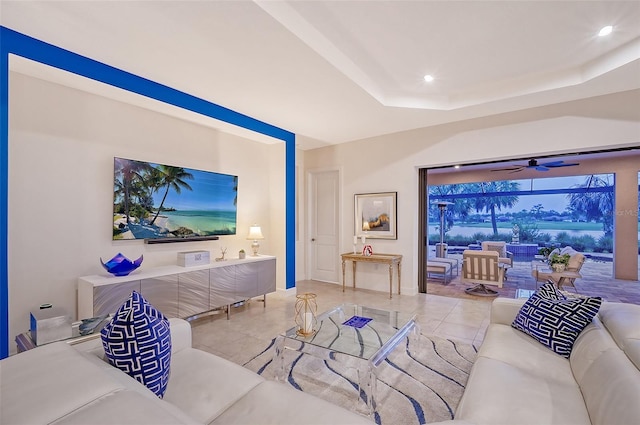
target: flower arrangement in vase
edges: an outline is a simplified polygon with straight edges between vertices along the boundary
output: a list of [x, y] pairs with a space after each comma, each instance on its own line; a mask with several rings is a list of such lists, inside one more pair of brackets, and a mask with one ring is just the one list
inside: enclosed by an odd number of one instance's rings
[[570, 256], [569, 254], [564, 254], [552, 253], [549, 257], [549, 263], [552, 269], [556, 272], [563, 272], [568, 264], [569, 264]]

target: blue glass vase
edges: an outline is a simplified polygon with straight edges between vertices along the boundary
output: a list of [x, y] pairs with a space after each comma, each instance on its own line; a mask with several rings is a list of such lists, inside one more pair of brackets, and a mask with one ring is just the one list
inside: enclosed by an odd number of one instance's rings
[[116, 276], [126, 276], [136, 269], [140, 266], [143, 260], [142, 254], [136, 261], [132, 261], [120, 253], [119, 253], [111, 259], [104, 263], [100, 257], [100, 261], [103, 267], [110, 273]]

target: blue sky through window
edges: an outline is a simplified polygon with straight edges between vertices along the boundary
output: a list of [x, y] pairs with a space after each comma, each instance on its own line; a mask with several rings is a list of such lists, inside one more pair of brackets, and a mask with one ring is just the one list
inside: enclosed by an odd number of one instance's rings
[[[512, 208], [503, 208], [502, 212], [518, 212], [524, 209], [528, 211], [534, 206], [541, 203], [547, 211], [553, 210], [562, 213], [569, 204], [566, 194], [555, 194], [547, 195], [533, 194], [529, 195], [519, 196], [518, 203]], [[583, 174], [582, 176], [559, 177], [540, 178], [517, 180], [512, 180], [520, 184], [520, 190], [534, 190], [570, 188], [584, 183], [588, 176]], [[598, 175], [607, 180], [613, 185], [613, 174]]]

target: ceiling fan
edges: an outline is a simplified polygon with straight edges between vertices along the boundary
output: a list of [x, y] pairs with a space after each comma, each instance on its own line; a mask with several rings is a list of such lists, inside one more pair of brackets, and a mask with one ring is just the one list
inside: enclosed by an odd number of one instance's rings
[[527, 165], [522, 165], [504, 168], [490, 170], [493, 171], [510, 171], [510, 173], [520, 172], [526, 169], [534, 169], [538, 171], [546, 172], [553, 168], [559, 168], [561, 167], [576, 166], [580, 164], [576, 163], [565, 163], [561, 160], [547, 162], [543, 163], [538, 163], [537, 159], [530, 159]]

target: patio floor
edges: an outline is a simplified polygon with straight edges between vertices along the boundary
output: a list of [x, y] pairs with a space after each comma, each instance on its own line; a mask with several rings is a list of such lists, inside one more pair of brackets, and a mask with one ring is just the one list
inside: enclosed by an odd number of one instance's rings
[[[608, 301], [640, 304], [640, 281], [617, 280], [612, 278], [612, 263], [587, 259], [581, 270], [582, 279], [577, 279], [575, 283], [576, 288], [564, 285], [563, 290], [590, 296], [599, 296]], [[496, 286], [489, 286], [499, 292], [499, 296], [515, 298], [518, 289], [527, 289], [532, 290], [536, 289], [536, 281], [531, 275], [532, 266], [530, 261], [514, 261], [514, 268], [508, 269], [507, 278], [501, 289]], [[427, 293], [437, 295], [461, 298], [492, 301], [494, 297], [482, 297], [466, 294], [463, 290], [473, 285], [461, 283], [459, 276], [454, 276], [453, 280], [447, 284], [443, 284], [442, 280], [435, 279], [430, 277], [427, 282]], [[447, 258], [458, 258], [461, 269], [462, 259], [462, 254], [451, 254]]]

